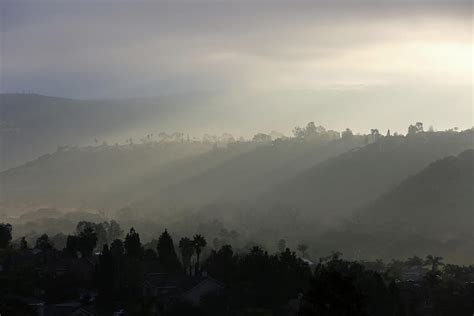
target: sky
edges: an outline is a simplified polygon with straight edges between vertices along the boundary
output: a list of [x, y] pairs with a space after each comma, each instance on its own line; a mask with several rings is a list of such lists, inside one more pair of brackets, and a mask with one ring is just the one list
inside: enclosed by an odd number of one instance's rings
[[473, 126], [472, 87], [473, 70], [472, 37], [472, 1], [415, 0], [411, 1], [384, 0], [286, 1], [270, 0], [214, 1], [186, 0], [164, 1], [85, 1], [0, 0], [1, 19], [0, 58], [0, 92], [31, 92], [54, 96], [87, 99], [145, 97], [174, 94], [211, 93], [215, 96], [202, 102], [222, 104], [223, 111], [237, 112], [241, 117], [265, 115], [265, 128], [288, 130], [292, 126], [312, 120], [336, 129], [352, 126], [364, 132], [376, 123], [400, 131], [413, 121], [422, 120], [441, 129], [453, 127], [468, 128]]

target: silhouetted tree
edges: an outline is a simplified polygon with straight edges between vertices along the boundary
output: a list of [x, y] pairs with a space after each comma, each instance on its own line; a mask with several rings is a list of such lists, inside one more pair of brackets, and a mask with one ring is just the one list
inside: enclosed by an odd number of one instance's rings
[[143, 259], [146, 260], [154, 261], [158, 259], [157, 253], [152, 249], [146, 249], [144, 250]]
[[64, 234], [60, 232], [52, 236], [50, 239], [52, 243], [56, 249], [61, 250], [66, 247], [67, 241], [67, 236]]
[[263, 133], [259, 133], [255, 135], [254, 136], [252, 140], [255, 142], [270, 142], [272, 141], [272, 137], [269, 135]]
[[223, 245], [218, 251], [212, 250], [211, 254], [204, 264], [208, 273], [213, 277], [227, 284], [231, 284], [232, 280], [232, 276], [235, 272], [236, 266], [236, 262], [232, 248], [230, 245]]
[[308, 292], [306, 293], [305, 298], [310, 304], [302, 315], [343, 316], [367, 316], [366, 307], [364, 296], [356, 284], [357, 273], [360, 273], [361, 267], [356, 266], [352, 267], [350, 263], [338, 259], [334, 259], [325, 264], [318, 265], [310, 282], [310, 287]]
[[276, 269], [276, 265], [273, 258], [269, 256], [261, 247], [255, 246], [238, 261], [239, 264], [235, 278], [238, 287], [243, 289], [243, 293], [240, 295], [245, 305], [255, 307], [269, 307], [277, 301], [274, 296], [280, 277]]
[[0, 249], [3, 249], [7, 247], [10, 242], [12, 238], [12, 225], [11, 225], [7, 223], [0, 223]]
[[191, 274], [191, 259], [194, 253], [194, 245], [192, 239], [191, 241], [188, 237], [184, 237], [180, 239], [179, 243], [179, 247], [185, 272], [187, 272], [189, 268], [189, 273]]
[[181, 267], [177, 256], [175, 250], [173, 241], [166, 229], [160, 236], [158, 240], [157, 251], [158, 255], [158, 259], [161, 265], [165, 270], [170, 271], [178, 271]]
[[79, 234], [77, 240], [77, 246], [79, 251], [81, 252], [82, 256], [87, 257], [92, 256], [94, 250], [97, 244], [97, 235], [93, 227], [89, 226], [86, 226]]
[[418, 122], [414, 125], [410, 125], [408, 129], [408, 135], [412, 135], [418, 133], [423, 132], [423, 124], [422, 122]]
[[296, 295], [298, 291], [302, 291], [302, 289], [306, 287], [307, 283], [311, 276], [311, 272], [308, 266], [304, 261], [297, 257], [296, 253], [288, 248], [285, 251], [278, 254], [275, 261], [276, 267], [276, 272], [279, 276], [280, 282], [281, 282], [287, 285], [284, 287], [278, 287], [278, 291], [274, 290], [279, 300], [283, 300], [287, 297], [290, 297]]
[[68, 235], [66, 243], [66, 250], [75, 256], [79, 250], [79, 246], [78, 237], [75, 235]]
[[99, 297], [99, 303], [109, 309], [110, 303], [112, 301], [114, 294], [115, 285], [117, 282], [117, 268], [114, 264], [114, 259], [110, 250], [108, 244], [105, 244], [102, 249], [96, 268], [95, 279]]
[[293, 134], [296, 139], [304, 139], [305, 134], [305, 130], [300, 127], [295, 127], [292, 131]]
[[125, 238], [124, 245], [126, 255], [122, 257], [120, 269], [119, 268], [120, 274], [121, 286], [124, 290], [122, 294], [124, 295], [124, 300], [131, 302], [136, 302], [140, 299], [143, 282], [144, 271], [143, 258], [143, 249], [139, 235], [132, 226]]
[[[297, 127], [296, 126], [293, 130], [293, 134], [296, 139], [303, 140], [309, 140], [317, 138], [321, 136], [328, 135], [328, 133], [324, 127], [320, 125], [316, 126], [314, 122], [309, 122], [306, 126], [305, 128]], [[339, 137], [339, 135], [337, 132], [337, 137]]]
[[112, 256], [117, 258], [122, 256], [123, 255], [125, 251], [124, 244], [121, 239], [115, 239], [112, 243], [110, 249]]
[[310, 138], [308, 137], [314, 136], [318, 133], [318, 129], [315, 124], [314, 122], [309, 122], [306, 127], [305, 130], [305, 138]]
[[196, 264], [196, 274], [200, 272], [200, 255], [202, 250], [207, 244], [206, 240], [205, 239], [202, 235], [198, 234], [195, 234], [193, 238], [193, 243], [196, 254], [196, 259], [197, 257]]
[[133, 227], [132, 227], [129, 232], [126, 236], [124, 244], [125, 250], [127, 254], [128, 255], [134, 257], [140, 257], [142, 254], [142, 246], [140, 241], [140, 237]]
[[102, 255], [107, 255], [111, 254], [108, 244], [105, 244], [102, 249], [101, 254]]
[[351, 129], [347, 128], [346, 129], [346, 130], [341, 133], [341, 138], [346, 139], [351, 138], [353, 135], [353, 133]]
[[29, 249], [28, 243], [25, 237], [23, 236], [20, 241], [20, 248], [21, 250], [25, 250]]
[[427, 265], [431, 266], [431, 272], [435, 272], [439, 269], [437, 268], [441, 265], [444, 265], [444, 263], [440, 262], [444, 259], [441, 257], [430, 255], [429, 254], [426, 258], [425, 265]]
[[76, 234], [80, 235], [82, 231], [83, 233], [87, 228], [90, 232], [91, 229], [95, 234], [97, 239], [94, 248], [97, 246], [101, 247], [108, 242], [107, 236], [107, 232], [104, 226], [106, 225], [99, 223], [99, 224], [91, 222], [86, 221], [82, 221], [77, 224], [76, 229]]
[[381, 136], [381, 135], [378, 129], [371, 129], [371, 136], [375, 138], [376, 140], [380, 138]]
[[39, 249], [44, 252], [46, 252], [53, 249], [53, 246], [49, 239], [48, 235], [46, 234], [44, 234], [37, 238], [35, 248]]
[[424, 131], [423, 127], [423, 123], [421, 122], [417, 122], [415, 125], [418, 131], [418, 132], [422, 132]]

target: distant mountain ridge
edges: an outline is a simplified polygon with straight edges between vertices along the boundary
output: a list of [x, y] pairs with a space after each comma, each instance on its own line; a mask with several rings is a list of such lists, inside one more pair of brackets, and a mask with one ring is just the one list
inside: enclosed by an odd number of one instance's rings
[[192, 103], [195, 111], [202, 111], [203, 115], [209, 111], [203, 109], [202, 99], [204, 95], [168, 95], [152, 98], [142, 98], [95, 100], [81, 100], [53, 97], [34, 94], [0, 94], [0, 171], [16, 166], [44, 154], [52, 152], [59, 146], [67, 145], [72, 146], [77, 145], [81, 146], [93, 144], [96, 139], [99, 143], [105, 141], [122, 143], [131, 137], [143, 137], [152, 130], [157, 129], [164, 131], [177, 131], [188, 123], [184, 118], [191, 111], [187, 106]]

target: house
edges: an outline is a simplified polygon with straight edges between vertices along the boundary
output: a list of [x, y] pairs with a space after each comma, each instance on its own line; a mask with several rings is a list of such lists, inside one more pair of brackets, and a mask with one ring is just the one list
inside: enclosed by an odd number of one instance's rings
[[192, 287], [181, 294], [181, 296], [184, 300], [196, 305], [200, 305], [201, 299], [207, 295], [218, 293], [224, 289], [224, 285], [218, 281], [209, 277], [205, 277], [200, 280]]
[[411, 267], [404, 268], [401, 273], [400, 278], [401, 281], [408, 282], [408, 281], [413, 282], [420, 282], [426, 274], [429, 271], [420, 266], [409, 266]]
[[98, 315], [94, 308], [91, 306], [83, 306], [77, 309], [72, 313], [68, 316], [94, 316]]
[[52, 304], [48, 305], [45, 307], [44, 316], [67, 316], [71, 315], [74, 311], [79, 309], [81, 307], [81, 303], [77, 301], [72, 301], [68, 302], [65, 302], [56, 304]]
[[174, 275], [163, 273], [150, 273], [145, 276], [143, 291], [144, 296], [156, 298], [164, 304], [174, 300], [182, 300], [198, 305], [204, 296], [217, 293], [223, 290], [225, 287], [222, 283], [208, 276], [196, 276]]

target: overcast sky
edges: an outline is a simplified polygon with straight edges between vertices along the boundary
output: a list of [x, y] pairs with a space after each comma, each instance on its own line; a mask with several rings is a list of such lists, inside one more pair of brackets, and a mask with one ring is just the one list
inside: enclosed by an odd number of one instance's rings
[[114, 1], [0, 1], [1, 15], [1, 92], [31, 91], [42, 94], [79, 98], [107, 98], [149, 96], [178, 93], [211, 92], [220, 95], [218, 102], [230, 104], [246, 115], [257, 106], [262, 113], [274, 112], [275, 118], [268, 123], [278, 129], [284, 120], [294, 120], [281, 128], [308, 120], [321, 120], [322, 124], [337, 128], [354, 125], [359, 128], [377, 121], [385, 126], [400, 129], [412, 120], [420, 119], [441, 128], [456, 126], [464, 128], [472, 127], [472, 62], [472, 1], [388, 1], [250, 1]]

